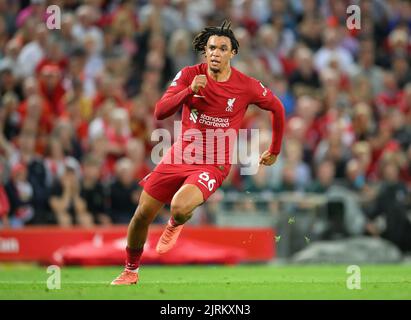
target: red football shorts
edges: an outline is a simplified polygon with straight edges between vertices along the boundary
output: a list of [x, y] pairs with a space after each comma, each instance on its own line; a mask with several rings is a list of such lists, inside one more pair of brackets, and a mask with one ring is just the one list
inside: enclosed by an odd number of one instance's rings
[[204, 201], [206, 201], [221, 185], [225, 178], [224, 173], [217, 168], [210, 165], [201, 166], [197, 165], [175, 165], [159, 164], [152, 172], [142, 179], [139, 183], [150, 196], [166, 204], [170, 204], [175, 193], [185, 184], [192, 184], [197, 186], [202, 192]]

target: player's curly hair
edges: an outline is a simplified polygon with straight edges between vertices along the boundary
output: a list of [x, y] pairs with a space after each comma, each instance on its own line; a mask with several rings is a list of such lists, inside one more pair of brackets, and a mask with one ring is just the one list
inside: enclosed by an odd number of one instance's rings
[[239, 43], [231, 29], [231, 22], [225, 20], [220, 27], [206, 27], [194, 38], [193, 43], [194, 50], [198, 52], [205, 53], [205, 48], [207, 44], [209, 37], [214, 36], [212, 35], [223, 36], [228, 37], [231, 41], [232, 49], [237, 55], [239, 47]]

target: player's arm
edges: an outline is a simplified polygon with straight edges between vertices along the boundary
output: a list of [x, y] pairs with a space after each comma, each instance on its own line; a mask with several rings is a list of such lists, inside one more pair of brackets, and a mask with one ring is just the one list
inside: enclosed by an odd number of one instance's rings
[[263, 86], [260, 82], [256, 81], [253, 86], [254, 96], [254, 100], [252, 103], [258, 106], [263, 109], [271, 112], [272, 132], [272, 142], [268, 150], [264, 151], [260, 157], [259, 163], [265, 165], [270, 165], [274, 164], [281, 149], [282, 141], [284, 132], [285, 120], [285, 110], [283, 105], [281, 101], [269, 90]]
[[198, 92], [201, 87], [205, 87], [206, 83], [206, 79], [205, 75], [196, 75], [190, 84], [188, 75], [189, 71], [188, 67], [184, 69], [178, 73], [167, 90], [162, 97], [156, 104], [154, 114], [156, 119], [161, 120], [166, 118], [172, 115], [177, 112], [186, 99], [191, 96]]

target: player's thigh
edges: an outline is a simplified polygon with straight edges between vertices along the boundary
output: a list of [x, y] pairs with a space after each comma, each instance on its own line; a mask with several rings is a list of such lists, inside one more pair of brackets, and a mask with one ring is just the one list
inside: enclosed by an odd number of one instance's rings
[[180, 171], [176, 169], [175, 172], [165, 173], [153, 172], [149, 175], [144, 178], [140, 183], [141, 186], [143, 186], [145, 192], [153, 198], [162, 203], [166, 204], [170, 204], [173, 197], [182, 185], [186, 179], [186, 175]]
[[201, 193], [204, 202], [220, 187], [224, 179], [223, 174], [207, 168], [204, 168], [204, 170], [199, 170], [192, 174], [184, 180], [184, 185], [188, 184], [196, 186]]
[[197, 206], [201, 205], [204, 201], [203, 194], [197, 186], [193, 184], [183, 184], [179, 190], [175, 194], [171, 202], [171, 209], [172, 213], [179, 214], [188, 214], [192, 212]]
[[195, 209], [198, 206], [205, 202], [209, 197], [209, 196], [215, 192], [224, 180], [222, 176], [215, 172], [210, 170], [200, 170], [195, 172], [186, 178], [182, 186], [175, 195], [172, 200], [171, 206], [175, 212], [177, 208], [184, 213], [188, 213]]

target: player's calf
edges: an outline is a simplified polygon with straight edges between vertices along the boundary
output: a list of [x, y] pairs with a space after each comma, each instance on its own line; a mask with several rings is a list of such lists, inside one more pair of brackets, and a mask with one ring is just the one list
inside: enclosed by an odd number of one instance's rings
[[130, 222], [130, 227], [133, 228], [137, 228], [140, 226], [146, 226], [150, 225], [154, 218], [152, 213], [151, 213], [140, 206], [136, 209], [136, 210]]
[[144, 244], [146, 240], [149, 225], [154, 219], [158, 212], [164, 204], [155, 199], [144, 191], [143, 191], [140, 197], [140, 203], [135, 212], [129, 224], [127, 237], [126, 258], [125, 270], [110, 284], [115, 285], [125, 285], [136, 284], [138, 280], [138, 269], [140, 264], [140, 260], [143, 253]]
[[143, 191], [143, 192], [140, 198], [140, 203], [137, 208], [130, 222], [128, 229], [128, 237], [127, 241], [128, 247], [135, 248], [143, 248], [146, 240], [149, 226], [152, 222], [163, 205], [162, 203], [156, 200]]

